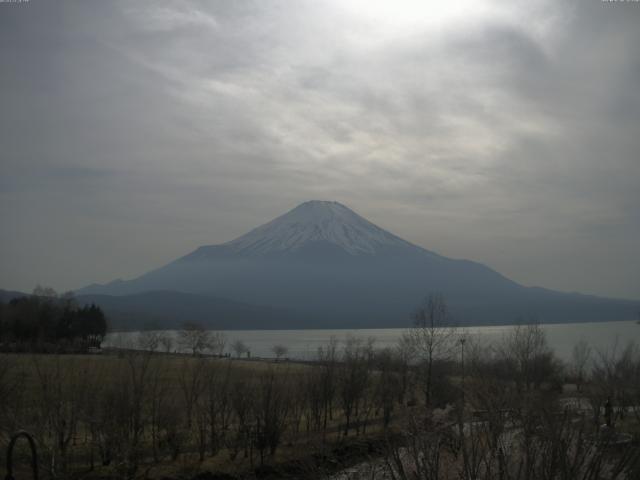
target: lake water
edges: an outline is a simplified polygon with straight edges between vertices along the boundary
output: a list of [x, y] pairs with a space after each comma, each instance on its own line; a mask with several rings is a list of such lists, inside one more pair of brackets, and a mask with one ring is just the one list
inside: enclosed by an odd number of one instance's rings
[[[346, 329], [340, 330], [228, 330], [223, 332], [227, 342], [226, 351], [230, 351], [229, 345], [236, 340], [242, 340], [250, 350], [252, 357], [273, 358], [272, 347], [277, 344], [285, 345], [288, 349], [287, 357], [304, 360], [315, 358], [318, 348], [327, 344], [332, 336], [343, 342], [348, 336], [375, 339], [375, 348], [393, 347], [406, 329]], [[640, 325], [633, 321], [616, 322], [557, 324], [542, 325], [550, 345], [561, 359], [569, 360], [573, 347], [582, 338], [595, 350], [605, 351], [623, 347], [631, 340], [640, 341]], [[468, 327], [463, 330], [470, 336], [483, 342], [498, 341], [514, 327], [511, 326], [488, 326], [484, 327]], [[122, 347], [135, 347], [139, 332], [121, 332], [107, 335], [103, 346]], [[177, 331], [168, 331], [172, 336], [177, 336]]]

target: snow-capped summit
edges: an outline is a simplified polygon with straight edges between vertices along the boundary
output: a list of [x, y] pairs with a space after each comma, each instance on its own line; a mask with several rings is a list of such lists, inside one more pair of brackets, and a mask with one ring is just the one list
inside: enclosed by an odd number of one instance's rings
[[340, 248], [352, 255], [373, 255], [388, 247], [414, 247], [411, 244], [371, 223], [345, 206], [335, 201], [320, 201], [316, 200], [303, 203], [288, 212], [234, 240], [224, 244], [237, 253], [245, 255], [259, 255], [297, 251], [311, 242], [324, 242]]
[[[173, 325], [180, 321], [203, 321], [212, 328], [404, 328], [410, 325], [412, 312], [428, 293], [438, 292], [445, 296], [452, 315], [459, 324], [503, 324], [511, 322], [520, 315], [532, 313], [549, 322], [620, 320], [633, 317], [638, 310], [638, 303], [561, 293], [538, 288], [527, 288], [478, 263], [447, 258], [410, 243], [378, 227], [338, 202], [310, 201], [226, 244], [203, 246], [180, 258], [131, 280], [87, 287], [80, 294], [93, 294], [91, 302], [114, 305], [108, 314], [121, 315], [129, 321], [146, 313], [154, 321], [163, 318]], [[124, 301], [108, 295], [125, 295]]]

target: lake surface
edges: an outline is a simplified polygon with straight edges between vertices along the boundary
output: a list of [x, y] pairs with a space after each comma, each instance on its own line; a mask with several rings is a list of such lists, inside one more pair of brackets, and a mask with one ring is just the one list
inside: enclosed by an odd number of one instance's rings
[[[230, 344], [236, 340], [242, 340], [250, 350], [252, 357], [273, 358], [272, 346], [280, 344], [288, 347], [288, 358], [307, 360], [315, 359], [318, 347], [326, 345], [333, 336], [341, 343], [350, 336], [366, 339], [371, 338], [375, 339], [375, 348], [394, 347], [406, 329], [330, 329], [324, 330], [228, 330], [223, 332], [227, 342], [226, 352], [230, 351]], [[618, 322], [555, 324], [542, 325], [550, 345], [561, 359], [570, 360], [573, 347], [582, 338], [595, 350], [605, 351], [623, 347], [631, 340], [640, 341], [640, 325], [633, 321]], [[501, 340], [514, 326], [487, 326], [485, 327], [469, 327], [462, 329], [466, 334], [480, 341], [489, 343]], [[121, 332], [107, 335], [103, 346], [135, 348], [138, 332]], [[177, 331], [166, 331], [171, 335], [177, 338]], [[174, 341], [174, 350], [179, 348]]]

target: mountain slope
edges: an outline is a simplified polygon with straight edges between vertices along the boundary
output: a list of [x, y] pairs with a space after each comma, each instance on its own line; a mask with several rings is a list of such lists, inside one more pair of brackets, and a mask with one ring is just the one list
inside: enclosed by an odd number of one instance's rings
[[22, 292], [16, 291], [4, 290], [0, 289], [0, 302], [5, 303], [7, 303], [11, 300], [15, 298], [19, 298], [29, 296], [29, 294]]
[[620, 320], [633, 317], [639, 302], [615, 300], [523, 287], [485, 266], [471, 261], [449, 259], [412, 244], [374, 225], [337, 202], [308, 202], [230, 242], [219, 245], [205, 246], [165, 266], [129, 281], [117, 281], [107, 285], [86, 287], [80, 293], [100, 293], [112, 295], [127, 295], [150, 291], [164, 290], [217, 296], [249, 304], [274, 306], [303, 313], [296, 324], [300, 329], [317, 325], [310, 317], [324, 319], [326, 326], [363, 327], [404, 327], [409, 325], [411, 313], [426, 294], [437, 291], [444, 294], [457, 321], [463, 324], [496, 324], [513, 322], [516, 317], [533, 315], [546, 322], [571, 321]]
[[[116, 296], [100, 294], [85, 294], [76, 296], [76, 300], [79, 305], [97, 304], [102, 308], [107, 318], [110, 331], [138, 330], [145, 329], [169, 329], [180, 328], [185, 322], [197, 323], [211, 329], [296, 329], [300, 316], [306, 316], [310, 326], [321, 328], [325, 325], [320, 317], [309, 317], [298, 312], [280, 308], [258, 305], [252, 305], [212, 296], [183, 293], [172, 291], [151, 291], [137, 294]], [[32, 294], [15, 291], [0, 290], [0, 303], [6, 303], [15, 298], [27, 297]]]
[[[185, 322], [198, 323], [212, 329], [268, 329], [272, 328], [285, 329], [295, 328], [300, 315], [295, 312], [273, 307], [250, 305], [221, 298], [169, 291], [151, 291], [132, 295], [116, 296], [94, 294], [78, 296], [78, 303], [100, 305], [108, 319], [110, 330], [166, 329], [178, 328]], [[316, 318], [316, 326], [320, 326], [320, 320]]]

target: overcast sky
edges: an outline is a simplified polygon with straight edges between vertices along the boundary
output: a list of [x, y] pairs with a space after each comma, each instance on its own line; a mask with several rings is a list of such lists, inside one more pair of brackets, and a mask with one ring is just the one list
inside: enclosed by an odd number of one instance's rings
[[378, 225], [410, 241], [447, 256], [482, 262], [520, 283], [563, 290], [640, 299], [640, 3], [585, 1], [321, 1], [32, 1], [0, 4], [0, 288], [31, 290], [38, 282], [62, 290], [139, 275], [204, 245], [226, 242], [308, 199], [338, 200]]

